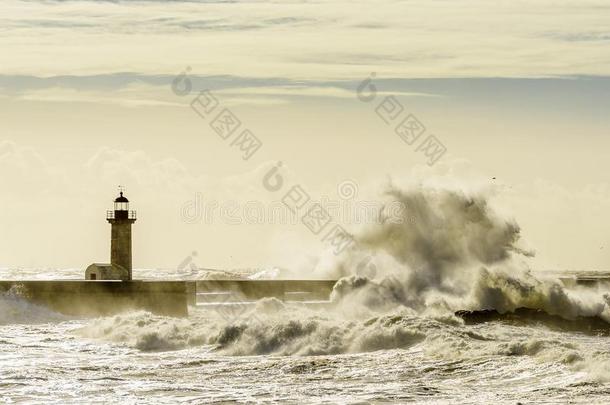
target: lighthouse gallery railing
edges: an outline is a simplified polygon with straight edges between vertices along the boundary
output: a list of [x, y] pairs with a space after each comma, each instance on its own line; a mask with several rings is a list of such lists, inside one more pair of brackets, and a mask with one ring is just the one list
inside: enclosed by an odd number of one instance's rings
[[[111, 211], [107, 211], [107, 218], [105, 219], [118, 219], [115, 214], [117, 211]], [[137, 219], [137, 216], [136, 211], [129, 211], [126, 219]], [[124, 212], [122, 211], [118, 211], [119, 212]]]

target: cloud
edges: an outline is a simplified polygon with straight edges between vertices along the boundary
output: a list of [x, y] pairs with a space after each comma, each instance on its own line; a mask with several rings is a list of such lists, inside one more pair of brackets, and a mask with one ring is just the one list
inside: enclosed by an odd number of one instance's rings
[[14, 195], [20, 198], [27, 196], [27, 199], [38, 202], [40, 197], [55, 190], [62, 188], [66, 184], [63, 176], [60, 170], [48, 164], [47, 162], [38, 152], [31, 148], [22, 146], [10, 141], [0, 141], [0, 181], [0, 187], [6, 195]]
[[526, 3], [474, 0], [459, 2], [447, 1], [389, 1], [377, 2], [337, 0], [321, 2], [297, 1], [283, 2], [263, 1], [33, 1], [7, 0], [3, 4], [2, 34], [0, 41], [4, 56], [3, 69], [5, 73], [55, 76], [69, 73], [83, 75], [137, 70], [145, 74], [170, 74], [188, 65], [205, 75], [228, 75], [238, 77], [278, 77], [296, 80], [305, 78], [325, 81], [361, 77], [373, 70], [387, 77], [526, 77], [546, 75], [610, 75], [610, 56], [607, 52], [606, 8], [593, 0], [563, 2], [559, 5], [550, 0]]
[[[117, 73], [117, 74], [83, 76], [56, 76], [48, 77], [0, 75], [0, 88], [5, 89], [5, 97], [31, 101], [116, 104], [126, 107], [152, 107], [157, 106], [182, 107], [186, 105], [172, 93], [170, 87], [173, 77], [168, 75], [146, 75], [134, 73]], [[212, 90], [228, 105], [246, 104], [259, 105], [285, 104], [300, 98], [354, 99], [354, 90], [360, 83], [353, 81], [332, 82], [296, 81], [284, 79], [263, 79], [240, 77], [190, 75], [189, 79], [193, 84], [193, 97], [197, 90]], [[437, 97], [441, 95], [417, 91], [408, 91], [408, 85], [405, 89], [396, 88], [392, 91], [379, 91], [379, 95], [390, 95], [410, 97]]]

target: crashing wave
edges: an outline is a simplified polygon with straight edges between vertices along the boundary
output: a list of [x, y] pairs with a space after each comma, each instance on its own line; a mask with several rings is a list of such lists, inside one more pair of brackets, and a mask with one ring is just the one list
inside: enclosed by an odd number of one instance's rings
[[[195, 347], [230, 355], [332, 355], [396, 349], [421, 350], [428, 355], [456, 359], [483, 356], [526, 356], [558, 362], [573, 368], [586, 370], [603, 378], [610, 376], [610, 352], [596, 353], [593, 357], [564, 335], [555, 335], [553, 329], [572, 332], [607, 333], [610, 317], [608, 292], [603, 288], [566, 288], [559, 280], [535, 278], [527, 265], [527, 258], [533, 254], [520, 246], [520, 230], [516, 222], [496, 215], [484, 193], [468, 194], [462, 191], [420, 187], [405, 191], [392, 188], [387, 193], [388, 203], [399, 202], [405, 206], [405, 221], [381, 221], [358, 233], [355, 247], [334, 259], [330, 266], [328, 260], [319, 260], [325, 267], [323, 276], [340, 278], [333, 290], [330, 304], [325, 308], [315, 310], [270, 299], [263, 300], [237, 317], [227, 315], [211, 306], [195, 310], [188, 319], [164, 318], [141, 312], [94, 320], [77, 332], [83, 336], [108, 340], [146, 351], [173, 350]], [[365, 277], [358, 271], [363, 258], [375, 257], [375, 273]], [[491, 321], [495, 327], [486, 329], [484, 321]]]

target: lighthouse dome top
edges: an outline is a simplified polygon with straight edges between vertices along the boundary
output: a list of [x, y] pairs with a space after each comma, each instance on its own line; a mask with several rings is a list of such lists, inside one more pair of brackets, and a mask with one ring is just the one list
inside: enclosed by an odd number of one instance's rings
[[124, 198], [123, 192], [120, 192], [120, 196], [117, 198], [116, 198], [114, 202], [117, 203], [129, 203], [129, 201], [125, 196]]
[[114, 201], [114, 211], [107, 211], [107, 220], [125, 220], [136, 221], [136, 211], [130, 211], [129, 208], [130, 204], [128, 199], [124, 195], [122, 189], [119, 196]]

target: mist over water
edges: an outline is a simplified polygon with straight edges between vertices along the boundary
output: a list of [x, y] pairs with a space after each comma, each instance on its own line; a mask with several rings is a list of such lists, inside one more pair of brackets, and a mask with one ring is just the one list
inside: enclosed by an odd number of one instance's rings
[[[354, 247], [340, 256], [322, 257], [313, 273], [339, 279], [327, 305], [315, 307], [268, 298], [249, 305], [241, 315], [230, 319], [222, 311], [209, 307], [194, 307], [186, 320], [135, 312], [97, 319], [69, 319], [21, 300], [17, 294], [0, 297], [3, 314], [0, 323], [17, 334], [0, 336], [0, 345], [31, 354], [18, 337], [61, 335], [53, 350], [66, 351], [62, 338], [79, 347], [72, 356], [106, 366], [87, 371], [99, 378], [115, 373], [124, 392], [140, 391], [152, 398], [190, 398], [247, 401], [254, 391], [260, 401], [308, 402], [403, 401], [477, 402], [484, 401], [536, 401], [541, 399], [594, 401], [610, 393], [610, 364], [609, 333], [592, 331], [588, 319], [605, 325], [610, 319], [608, 286], [567, 288], [557, 279], [536, 277], [526, 263], [533, 253], [522, 247], [520, 229], [515, 220], [498, 215], [485, 192], [468, 192], [454, 188], [416, 187], [402, 190], [391, 185], [384, 197], [388, 203], [402, 202], [406, 221], [381, 221], [358, 230]], [[542, 317], [530, 318], [527, 312], [517, 320], [507, 315], [523, 307], [567, 321], [586, 320], [566, 331]], [[471, 311], [495, 310], [499, 317], [489, 322], [467, 322], [455, 313], [462, 310]], [[154, 362], [165, 379], [157, 391], [146, 391], [145, 372]], [[66, 369], [44, 355], [35, 361], [35, 368]], [[15, 372], [0, 379], [0, 388], [15, 385]], [[170, 391], [171, 380], [188, 390], [189, 395]], [[123, 354], [128, 353], [139, 372], [124, 366]], [[32, 395], [33, 387], [26, 381], [22, 395]], [[257, 377], [243, 370], [254, 366], [258, 371]], [[50, 385], [54, 377], [47, 375], [45, 381]], [[0, 359], [5, 368], [8, 358]]]

